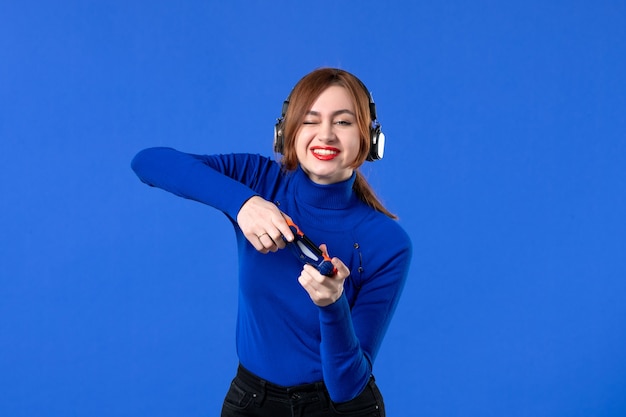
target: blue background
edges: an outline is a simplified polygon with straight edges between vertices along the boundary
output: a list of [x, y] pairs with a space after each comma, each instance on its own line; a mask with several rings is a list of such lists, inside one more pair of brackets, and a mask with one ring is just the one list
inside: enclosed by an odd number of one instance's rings
[[9, 1], [0, 3], [0, 416], [216, 416], [235, 369], [234, 324], [236, 307], [235, 244], [231, 226], [220, 212], [142, 185], [129, 168], [130, 159], [142, 148], [163, 145], [198, 153], [253, 152], [271, 156], [272, 128], [283, 100], [300, 76], [320, 66], [338, 66], [357, 74], [373, 92], [389, 146], [384, 160], [364, 166], [364, 173], [413, 239], [415, 251], [408, 284], [374, 368], [391, 416], [528, 416], [626, 416], [626, 4], [622, 1], [327, 1]]

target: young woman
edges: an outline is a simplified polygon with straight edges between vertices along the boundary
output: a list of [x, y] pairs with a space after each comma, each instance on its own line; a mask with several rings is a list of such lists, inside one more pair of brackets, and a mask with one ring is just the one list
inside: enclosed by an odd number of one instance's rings
[[[284, 104], [282, 116], [276, 126], [275, 150], [282, 154], [280, 162], [254, 154], [193, 155], [166, 148], [153, 148], [142, 151], [133, 159], [132, 166], [142, 182], [213, 207], [225, 213], [235, 227], [239, 257], [239, 297], [236, 342], [240, 365], [224, 401], [222, 416], [385, 416], [383, 401], [372, 374], [373, 363], [400, 296], [408, 271], [411, 255], [411, 242], [392, 214], [383, 207], [358, 169], [365, 161], [381, 158], [384, 139], [376, 118], [375, 105], [363, 83], [353, 75], [340, 69], [322, 68], [309, 73], [299, 81]], [[318, 242], [322, 255], [307, 246], [307, 242]], [[331, 269], [317, 268], [319, 260]]]

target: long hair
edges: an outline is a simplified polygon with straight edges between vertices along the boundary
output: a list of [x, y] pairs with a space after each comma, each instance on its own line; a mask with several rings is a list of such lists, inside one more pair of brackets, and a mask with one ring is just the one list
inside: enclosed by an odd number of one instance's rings
[[298, 163], [295, 146], [295, 141], [307, 113], [320, 94], [330, 86], [340, 86], [345, 88], [355, 105], [355, 114], [356, 122], [359, 128], [360, 144], [357, 156], [352, 166], [356, 172], [356, 177], [353, 188], [358, 197], [366, 204], [392, 218], [398, 218], [384, 207], [363, 175], [358, 169], [366, 159], [370, 150], [370, 137], [371, 119], [369, 103], [370, 97], [363, 84], [357, 77], [344, 70], [332, 68], [320, 68], [306, 75], [296, 84], [289, 97], [289, 105], [284, 116], [283, 127], [284, 142], [281, 163], [285, 169], [290, 171], [296, 169]]

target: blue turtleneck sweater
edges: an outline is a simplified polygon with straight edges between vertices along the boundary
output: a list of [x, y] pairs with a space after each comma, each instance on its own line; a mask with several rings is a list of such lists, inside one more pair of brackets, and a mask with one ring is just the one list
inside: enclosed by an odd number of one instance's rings
[[[277, 162], [259, 155], [243, 154], [202, 156], [184, 153], [168, 148], [149, 148], [138, 153], [132, 161], [132, 168], [144, 183], [211, 206], [225, 213], [235, 227], [239, 257], [239, 292], [236, 343], [239, 360], [244, 367], [268, 381], [285, 387], [324, 380], [333, 402], [342, 402], [355, 398], [365, 387], [372, 373], [372, 365], [399, 299], [408, 271], [411, 255], [410, 239], [397, 222], [363, 203], [352, 190], [355, 176], [344, 182], [328, 185], [315, 184], [300, 168], [286, 173]], [[297, 280], [303, 265], [287, 250], [266, 254], [259, 253], [246, 239], [236, 223], [238, 211], [247, 200], [255, 194], [275, 203], [317, 244], [326, 243], [330, 255], [341, 259], [352, 272], [344, 284], [344, 293], [338, 301], [326, 307], [316, 307]]]

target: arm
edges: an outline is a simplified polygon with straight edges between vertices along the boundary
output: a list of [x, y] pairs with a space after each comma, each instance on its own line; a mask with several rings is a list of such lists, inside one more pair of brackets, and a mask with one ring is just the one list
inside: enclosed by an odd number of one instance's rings
[[400, 242], [396, 252], [382, 264], [383, 266], [363, 284], [351, 309], [345, 293], [335, 302], [319, 309], [322, 340], [321, 345], [322, 363], [325, 381], [332, 399], [337, 402], [347, 401], [358, 396], [366, 385], [372, 373], [372, 364], [377, 353], [396, 307], [407, 276], [411, 255], [411, 247], [407, 237], [406, 242]]
[[213, 157], [195, 155], [181, 152], [170, 148], [149, 148], [138, 153], [132, 161], [131, 166], [141, 181], [150, 186], [157, 187], [181, 197], [197, 201], [215, 207], [235, 219], [243, 203], [258, 193], [253, 190], [250, 185], [245, 183], [245, 177], [240, 175], [235, 177], [237, 169], [234, 157], [232, 162], [220, 160], [217, 156]]
[[267, 159], [256, 155], [240, 154], [205, 156], [185, 153], [169, 148], [149, 148], [138, 153], [130, 164], [142, 182], [165, 190], [181, 197], [197, 201], [221, 210], [237, 223], [246, 237], [255, 248], [263, 253], [285, 247], [280, 235], [285, 235], [288, 239], [293, 237], [289, 228], [277, 207], [259, 195], [268, 193], [257, 180], [266, 175], [275, 175], [278, 168]]

